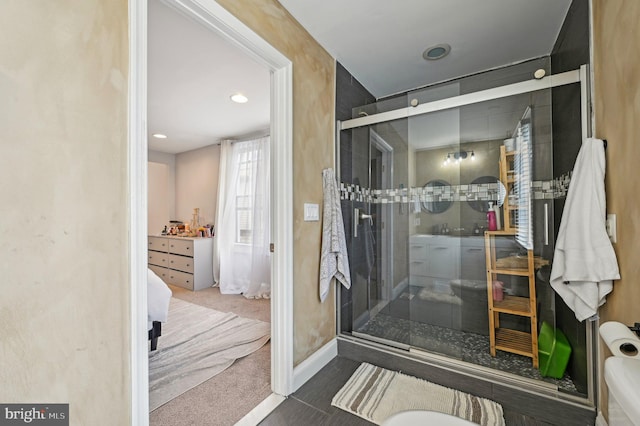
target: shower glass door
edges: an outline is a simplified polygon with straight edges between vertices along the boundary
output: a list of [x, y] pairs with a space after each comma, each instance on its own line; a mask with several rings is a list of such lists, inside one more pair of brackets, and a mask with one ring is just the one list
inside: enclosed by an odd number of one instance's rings
[[[410, 342], [410, 303], [407, 272], [409, 219], [407, 199], [408, 189], [408, 120], [404, 119], [359, 128], [342, 132], [341, 149], [349, 158], [341, 160], [343, 174], [341, 178], [346, 196], [342, 205], [349, 218], [347, 227], [352, 279], [352, 291], [346, 296], [353, 309], [351, 315], [351, 331], [353, 335], [407, 349]], [[393, 109], [405, 103], [405, 98], [375, 104], [354, 110], [353, 115], [357, 117]]]
[[[463, 339], [462, 327], [463, 309], [461, 289], [461, 250], [463, 237], [473, 232], [473, 221], [469, 226], [461, 217], [463, 205], [455, 196], [466, 165], [471, 164], [471, 149], [467, 154], [461, 139], [460, 108], [451, 109], [410, 117], [408, 121], [409, 144], [408, 169], [412, 171], [410, 185], [411, 190], [410, 201], [409, 253], [408, 274], [412, 299], [410, 316], [411, 347], [457, 359], [462, 359]], [[418, 105], [460, 95], [459, 82], [408, 93], [407, 105]], [[474, 217], [475, 222], [483, 223]]]
[[[473, 96], [496, 86], [496, 79], [506, 84], [522, 81], [529, 71], [514, 67], [493, 74], [479, 75], [411, 92], [353, 110], [352, 117], [366, 122], [340, 131], [340, 155], [342, 203], [351, 268], [352, 288], [341, 292], [341, 330], [355, 336], [428, 355], [435, 355], [539, 381], [549, 388], [585, 396], [588, 377], [586, 332], [563, 307], [548, 283], [560, 213], [570, 178], [572, 151], [580, 142], [580, 103], [581, 83], [569, 83], [513, 95], [500, 93], [493, 97]], [[540, 370], [537, 341], [544, 327], [555, 338], [556, 329], [564, 329], [576, 344], [572, 362], [563, 378], [551, 378]], [[368, 124], [365, 117], [386, 112], [406, 117]], [[495, 212], [499, 230], [489, 230], [489, 207]], [[411, 114], [411, 107], [439, 105], [428, 112]], [[561, 110], [567, 119], [551, 122]], [[545, 65], [538, 62], [522, 65], [533, 68]], [[456, 104], [462, 95], [473, 95]]]
[[[411, 212], [409, 235], [410, 260], [409, 265], [410, 291], [414, 296], [410, 311], [410, 344], [412, 348], [448, 356], [482, 366], [535, 378], [540, 377], [534, 364], [538, 354], [535, 344], [541, 319], [555, 327], [555, 307], [553, 295], [545, 281], [545, 271], [540, 271], [536, 279], [529, 279], [527, 264], [529, 248], [542, 265], [552, 257], [552, 201], [551, 90], [545, 90], [500, 98], [409, 117], [408, 124], [410, 170], [414, 170], [410, 184], [413, 200], [418, 200]], [[459, 95], [463, 87], [458, 81], [444, 86], [409, 93], [408, 103], [417, 105]], [[501, 233], [491, 237], [491, 243], [488, 247], [484, 232], [489, 230], [488, 213], [494, 211]], [[499, 339], [505, 333], [528, 341], [514, 348]], [[504, 308], [506, 302], [519, 304], [525, 312]], [[486, 247], [501, 264], [492, 266]], [[501, 272], [488, 275], [487, 270], [497, 270]], [[509, 269], [500, 265], [510, 261]]]

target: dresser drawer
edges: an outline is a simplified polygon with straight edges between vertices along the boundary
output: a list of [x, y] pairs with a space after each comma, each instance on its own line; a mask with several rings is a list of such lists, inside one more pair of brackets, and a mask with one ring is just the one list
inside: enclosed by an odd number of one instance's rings
[[158, 237], [154, 237], [150, 236], [149, 238], [148, 236], [148, 249], [150, 250], [161, 251], [167, 251], [168, 249], [168, 244], [169, 240], [166, 238]]
[[185, 288], [190, 290], [194, 290], [194, 278], [193, 274], [191, 274], [175, 270], [168, 270], [167, 273], [168, 274], [167, 283], [170, 284]]
[[167, 282], [168, 276], [168, 269], [154, 265], [149, 265], [149, 269], [150, 269], [164, 281]]
[[168, 254], [166, 253], [154, 251], [148, 251], [148, 263], [152, 265], [162, 266], [163, 267], [167, 267], [169, 263], [168, 260]]
[[211, 287], [214, 283], [213, 272], [213, 238], [186, 238], [170, 236], [148, 235], [148, 266], [168, 284], [182, 287], [194, 291]]
[[168, 254], [168, 264], [169, 268], [174, 269], [193, 274], [194, 270], [194, 258], [192, 257], [181, 256], [172, 254]]
[[193, 257], [193, 251], [194, 253], [193, 244], [193, 240], [185, 240], [169, 239], [169, 251], [170, 253]]

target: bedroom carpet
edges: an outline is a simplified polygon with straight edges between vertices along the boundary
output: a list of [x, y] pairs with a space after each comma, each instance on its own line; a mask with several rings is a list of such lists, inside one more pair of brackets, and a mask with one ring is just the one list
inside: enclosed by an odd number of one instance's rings
[[151, 352], [149, 356], [149, 396], [150, 412], [167, 402], [218, 374], [233, 364], [236, 359], [244, 357], [258, 350], [269, 341], [270, 324], [262, 321], [244, 318], [232, 313], [221, 312], [181, 300], [173, 297], [170, 305], [168, 322], [164, 324], [157, 351]]
[[366, 363], [362, 363], [347, 382], [333, 398], [332, 405], [363, 418], [376, 424], [380, 424], [387, 418], [396, 413], [408, 410], [424, 410], [441, 412], [462, 418], [481, 425], [494, 426], [505, 424], [501, 405], [495, 402], [442, 386], [411, 376], [388, 370]]

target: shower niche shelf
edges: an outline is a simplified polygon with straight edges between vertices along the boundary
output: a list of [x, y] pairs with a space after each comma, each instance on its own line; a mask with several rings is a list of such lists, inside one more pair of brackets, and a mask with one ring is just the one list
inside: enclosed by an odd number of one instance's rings
[[[496, 239], [505, 238], [514, 238], [517, 233], [514, 229], [498, 231], [485, 231], [485, 248], [487, 275], [488, 307], [489, 320], [490, 352], [492, 356], [496, 357], [496, 349], [525, 356], [532, 358], [533, 367], [538, 368], [537, 315], [536, 309], [535, 268], [545, 263], [543, 259], [535, 258], [532, 250], [528, 250], [526, 259], [497, 258]], [[528, 297], [509, 295], [504, 295], [501, 300], [494, 300], [494, 283], [498, 281], [500, 276], [518, 276], [525, 277], [528, 282]], [[527, 332], [501, 327], [500, 314], [511, 315], [528, 318], [531, 332]]]

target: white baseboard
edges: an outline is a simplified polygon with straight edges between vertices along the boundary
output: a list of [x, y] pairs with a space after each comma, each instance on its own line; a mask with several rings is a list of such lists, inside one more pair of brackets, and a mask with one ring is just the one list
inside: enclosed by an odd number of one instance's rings
[[604, 417], [602, 412], [600, 411], [599, 411], [596, 418], [595, 422], [595, 426], [608, 426], [608, 424]]
[[235, 426], [254, 426], [259, 424], [263, 420], [281, 403], [286, 399], [286, 397], [273, 393], [265, 399], [257, 406], [236, 423]]
[[326, 344], [293, 369], [293, 386], [292, 393], [297, 390], [334, 358], [338, 355], [337, 343], [337, 339], [335, 338]]

